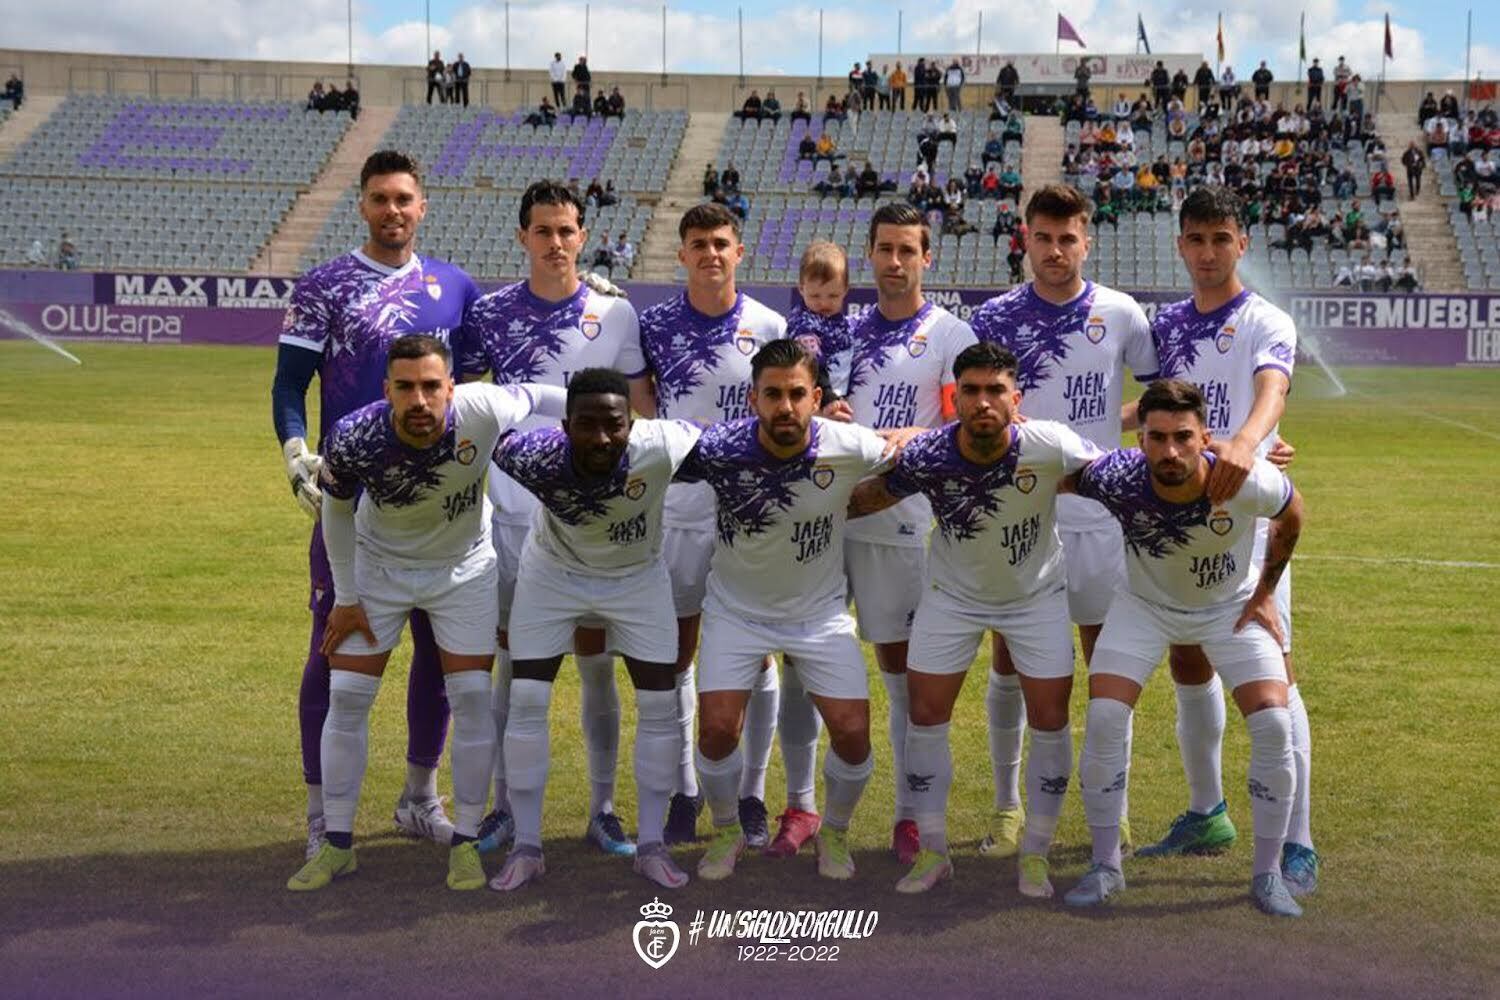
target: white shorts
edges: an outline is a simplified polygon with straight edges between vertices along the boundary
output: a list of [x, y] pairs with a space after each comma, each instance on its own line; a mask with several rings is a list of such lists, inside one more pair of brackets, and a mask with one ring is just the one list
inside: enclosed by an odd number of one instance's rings
[[971, 604], [941, 590], [928, 588], [915, 616], [908, 654], [908, 669], [933, 674], [959, 674], [967, 671], [987, 630], [1002, 634], [1017, 672], [1028, 677], [1048, 679], [1070, 677], [1074, 669], [1072, 629], [1064, 587], [1002, 605], [983, 606]]
[[1081, 625], [1099, 625], [1103, 623], [1110, 604], [1116, 594], [1126, 590], [1127, 580], [1123, 535], [1117, 524], [1091, 530], [1081, 531], [1059, 530], [1065, 560], [1067, 584], [1067, 601], [1072, 622]]
[[1287, 681], [1282, 651], [1271, 634], [1258, 623], [1250, 623], [1237, 633], [1232, 630], [1244, 607], [1240, 602], [1202, 611], [1173, 609], [1146, 601], [1125, 590], [1117, 595], [1110, 608], [1092, 658], [1089, 672], [1124, 676], [1144, 686], [1170, 644], [1198, 645], [1231, 691], [1244, 683], [1263, 680]]
[[874, 643], [894, 643], [907, 641], [911, 635], [917, 607], [923, 601], [926, 572], [926, 551], [924, 547], [892, 545], [847, 539], [845, 543], [845, 566], [861, 639]]
[[605, 577], [570, 571], [529, 542], [521, 557], [509, 630], [509, 647], [513, 659], [542, 659], [573, 651], [576, 626], [605, 627], [606, 649], [649, 663], [675, 663], [677, 656], [677, 626], [670, 598], [671, 588], [666, 566], [660, 559], [625, 577]]
[[530, 532], [530, 525], [492, 520], [492, 542], [497, 558], [498, 580], [497, 584], [499, 620], [502, 624], [510, 621], [517, 576], [522, 551]]
[[663, 529], [662, 554], [670, 575], [672, 599], [677, 619], [702, 613], [710, 562], [714, 549], [714, 537], [712, 528], [696, 529], [665, 525]]
[[800, 622], [764, 622], [751, 620], [729, 610], [712, 597], [704, 605], [699, 654], [698, 691], [749, 691], [754, 687], [767, 655], [785, 653], [788, 669], [795, 669], [806, 691], [824, 698], [868, 700], [867, 673], [853, 618], [840, 607], [833, 607], [826, 615]]
[[494, 654], [497, 644], [498, 611], [493, 597], [497, 584], [496, 559], [492, 551], [482, 549], [455, 566], [424, 569], [390, 567], [356, 555], [355, 575], [358, 594], [376, 641], [372, 647], [358, 632], [344, 640], [336, 652], [346, 655], [366, 655], [388, 652], [395, 647], [412, 610], [425, 610], [431, 621], [439, 650], [462, 655]]

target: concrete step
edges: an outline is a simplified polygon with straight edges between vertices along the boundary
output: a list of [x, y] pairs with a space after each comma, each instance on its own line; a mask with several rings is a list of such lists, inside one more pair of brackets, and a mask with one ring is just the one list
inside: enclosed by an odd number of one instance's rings
[[684, 211], [702, 200], [702, 172], [705, 164], [718, 161], [719, 149], [731, 116], [720, 112], [691, 112], [683, 139], [660, 200], [656, 204], [638, 255], [640, 280], [671, 282], [677, 263], [677, 249], [681, 245], [676, 228]]
[[20, 108], [7, 117], [0, 127], [0, 163], [9, 160], [20, 147], [51, 115], [63, 102], [65, 97], [57, 95], [26, 96]]
[[1441, 196], [1431, 167], [1425, 174], [1422, 192], [1416, 200], [1407, 200], [1404, 195], [1405, 172], [1398, 161], [1412, 140], [1425, 150], [1425, 141], [1414, 114], [1407, 111], [1380, 113], [1378, 126], [1390, 156], [1390, 169], [1397, 179], [1400, 215], [1407, 238], [1408, 253], [1417, 266], [1425, 290], [1447, 292], [1464, 291], [1465, 282], [1455, 234], [1448, 216], [1448, 204]]

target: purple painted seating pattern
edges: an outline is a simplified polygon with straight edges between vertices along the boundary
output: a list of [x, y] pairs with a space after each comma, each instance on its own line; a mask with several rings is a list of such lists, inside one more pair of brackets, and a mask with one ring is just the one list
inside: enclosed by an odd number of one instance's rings
[[[163, 154], [160, 150], [196, 152], [211, 152], [223, 137], [228, 123], [285, 121], [295, 108], [289, 104], [224, 103], [206, 104], [144, 102], [127, 104], [102, 130], [96, 141], [78, 157], [78, 166], [153, 170], [230, 175], [248, 174], [253, 166], [252, 160], [220, 156]], [[155, 147], [152, 153], [127, 152], [127, 147]]]
[[[487, 110], [474, 119], [455, 126], [449, 135], [442, 151], [434, 162], [431, 173], [434, 178], [461, 178], [475, 159], [486, 160], [520, 159], [540, 164], [552, 160], [566, 160], [566, 176], [587, 179], [595, 178], [601, 172], [618, 133], [618, 120], [582, 119], [587, 123], [578, 142], [560, 146], [534, 142], [532, 130], [521, 131], [529, 111], [517, 110], [503, 115]], [[572, 115], [559, 115], [559, 125], [567, 125], [575, 120]]]

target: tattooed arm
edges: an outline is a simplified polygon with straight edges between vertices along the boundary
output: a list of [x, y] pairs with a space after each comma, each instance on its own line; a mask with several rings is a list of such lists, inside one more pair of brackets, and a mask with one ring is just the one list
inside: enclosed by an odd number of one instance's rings
[[1301, 493], [1293, 489], [1290, 499], [1281, 513], [1270, 521], [1266, 554], [1261, 575], [1255, 589], [1235, 625], [1236, 632], [1251, 622], [1258, 622], [1280, 643], [1285, 643], [1274, 597], [1277, 585], [1288, 565], [1299, 538], [1303, 522], [1303, 503]]
[[882, 475], [865, 478], [857, 484], [851, 495], [847, 509], [847, 516], [852, 519], [876, 513], [892, 506], [899, 502], [902, 498], [891, 493], [887, 488], [886, 477]]

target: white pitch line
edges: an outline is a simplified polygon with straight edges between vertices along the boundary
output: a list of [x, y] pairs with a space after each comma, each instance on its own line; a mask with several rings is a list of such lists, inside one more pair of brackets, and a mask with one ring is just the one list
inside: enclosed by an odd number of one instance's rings
[[1500, 563], [1476, 561], [1435, 560], [1405, 557], [1373, 557], [1346, 555], [1297, 554], [1292, 558], [1296, 561], [1310, 560], [1319, 561], [1348, 562], [1370, 564], [1398, 564], [1445, 568], [1466, 568], [1500, 570]]
[[[1424, 409], [1390, 401], [1384, 401], [1386, 405], [1464, 430], [1500, 442], [1500, 433], [1487, 430], [1468, 423], [1440, 415]], [[1369, 395], [1362, 390], [1350, 389], [1350, 395]]]

